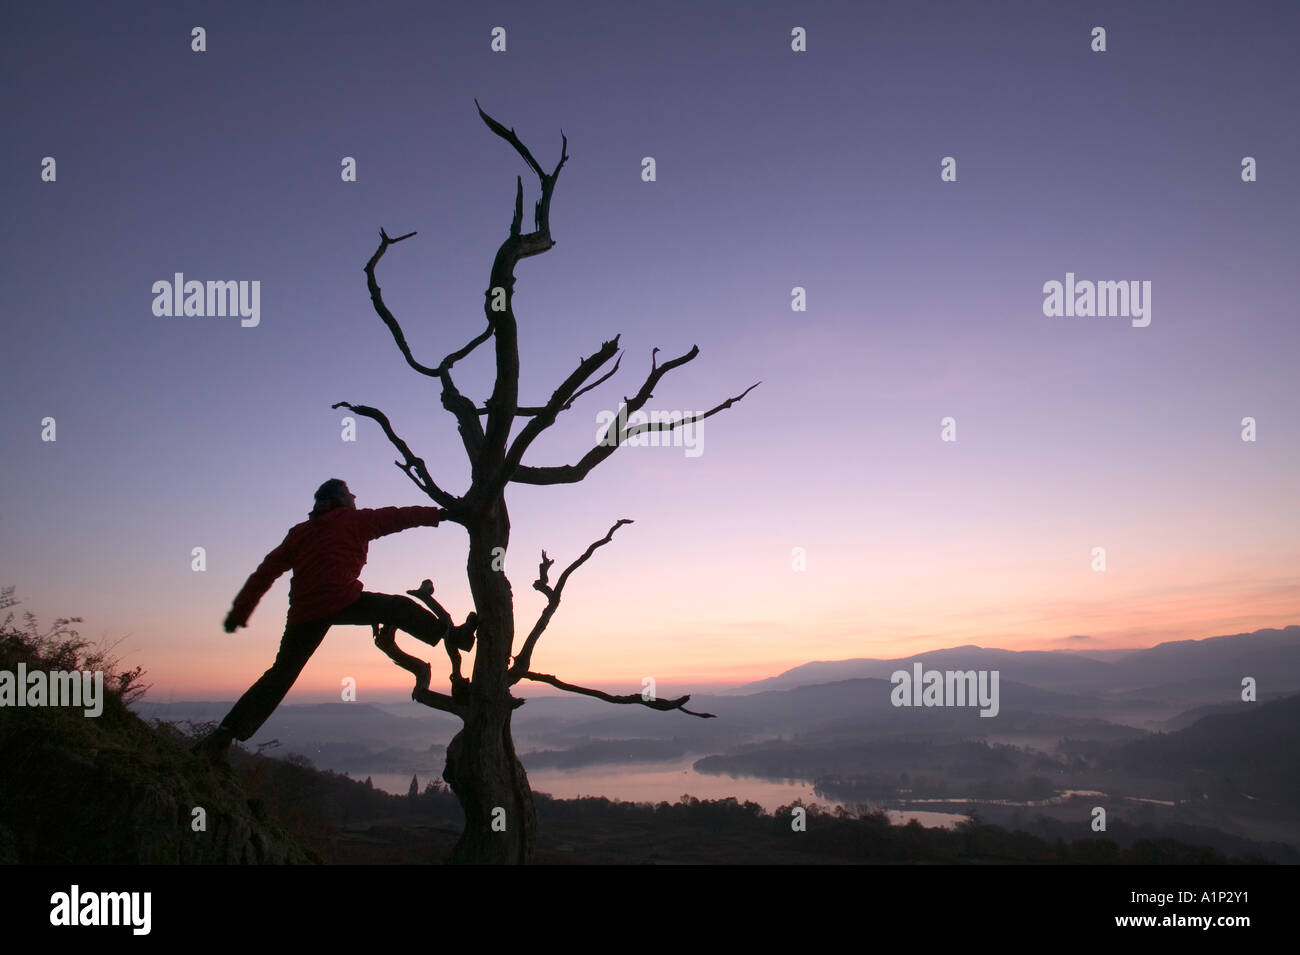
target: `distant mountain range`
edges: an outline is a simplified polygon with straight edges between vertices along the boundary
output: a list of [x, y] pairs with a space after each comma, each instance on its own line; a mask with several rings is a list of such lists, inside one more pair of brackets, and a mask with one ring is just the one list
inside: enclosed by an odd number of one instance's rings
[[[1242, 676], [1254, 676], [1260, 703], [1300, 692], [1300, 625], [1236, 635], [1167, 643], [1103, 661], [1072, 651], [1019, 651], [963, 646], [891, 660], [863, 659], [810, 663], [730, 693], [695, 695], [691, 707], [717, 714], [717, 720], [705, 720], [628, 705], [616, 706], [581, 697], [533, 697], [514, 717], [515, 737], [526, 766], [531, 752], [538, 754], [537, 764], [596, 763], [619, 748], [599, 744], [611, 740], [638, 741], [637, 753], [656, 752], [647, 740], [672, 741], [663, 752], [724, 753], [746, 743], [800, 736], [822, 741], [916, 737], [1043, 743], [1065, 738], [1116, 742], [1186, 727], [1206, 715], [1239, 711]], [[413, 703], [355, 703], [281, 706], [251, 743], [255, 747], [276, 739], [280, 752], [301, 752], [320, 766], [354, 773], [428, 771], [441, 766], [442, 750], [459, 721]], [[892, 705], [890, 675], [919, 661], [926, 670], [999, 670], [1000, 713], [994, 719], [982, 718], [974, 707], [899, 708]], [[134, 706], [139, 715], [171, 721], [216, 721], [229, 709], [226, 702], [161, 704], [142, 701]]]
[[1000, 670], [1002, 680], [1070, 693], [1110, 694], [1143, 690], [1158, 690], [1161, 697], [1209, 694], [1208, 704], [1229, 684], [1240, 687], [1241, 676], [1254, 676], [1261, 692], [1276, 696], [1300, 692], [1300, 624], [1286, 627], [1196, 640], [1170, 641], [1145, 650], [1119, 651], [1119, 656], [1100, 660], [1087, 651], [1014, 651], [969, 645], [893, 659], [858, 659], [807, 663], [770, 678], [747, 684], [734, 692], [743, 694], [863, 678], [889, 679], [894, 670], [907, 669], [917, 660], [928, 669], [953, 670]]
[[[1120, 821], [1146, 817], [1286, 843], [1269, 857], [1292, 862], [1300, 842], [1300, 682], [1300, 625], [1245, 634], [1173, 642], [1100, 658], [1085, 651], [1022, 651], [962, 646], [890, 660], [863, 659], [810, 663], [728, 693], [693, 695], [690, 707], [718, 715], [710, 720], [572, 696], [534, 696], [512, 717], [515, 740], [525, 768], [536, 770], [679, 762], [690, 756], [698, 772], [813, 782], [817, 793], [851, 803], [956, 800], [948, 809], [962, 809], [968, 799], [990, 800], [980, 812], [1077, 821], [1084, 809], [1053, 793], [1104, 791], [1100, 797]], [[437, 776], [458, 720], [414, 703], [356, 703], [280, 706], [249, 748], [279, 741], [275, 754], [300, 753], [320, 767], [348, 773]], [[890, 676], [919, 662], [925, 671], [998, 671], [999, 707], [994, 718], [981, 717], [980, 706], [895, 706]], [[229, 703], [140, 703], [133, 707], [140, 715], [170, 721], [215, 721], [226, 713]], [[1256, 702], [1241, 700], [1244, 677], [1256, 680]]]

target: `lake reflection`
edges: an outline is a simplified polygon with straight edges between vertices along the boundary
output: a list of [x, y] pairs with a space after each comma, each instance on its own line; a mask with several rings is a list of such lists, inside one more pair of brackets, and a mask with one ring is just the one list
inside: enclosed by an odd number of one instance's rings
[[[677, 802], [686, 794], [701, 800], [716, 800], [734, 797], [740, 802], [753, 801], [770, 813], [799, 799], [806, 805], [817, 805], [832, 810], [842, 804], [816, 795], [811, 785], [801, 782], [777, 781], [748, 776], [711, 775], [696, 772], [691, 765], [700, 757], [697, 753], [677, 762], [606, 764], [570, 769], [529, 769], [528, 776], [533, 791], [561, 799], [595, 796], [622, 801], [648, 803]], [[960, 814], [921, 810], [889, 810], [890, 821], [900, 825], [915, 817], [923, 826], [951, 828], [967, 817]], [[376, 788], [402, 795], [408, 793], [410, 775], [374, 774], [371, 779]], [[429, 780], [422, 776], [418, 782], [422, 790]]]

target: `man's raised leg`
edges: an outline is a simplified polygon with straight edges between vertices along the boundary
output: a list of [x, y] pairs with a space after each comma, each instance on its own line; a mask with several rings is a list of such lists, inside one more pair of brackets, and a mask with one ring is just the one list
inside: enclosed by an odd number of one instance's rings
[[425, 609], [408, 597], [396, 595], [365, 592], [351, 605], [330, 618], [335, 623], [364, 624], [395, 627], [431, 646], [435, 646], [450, 633], [454, 644], [462, 651], [472, 648], [477, 615], [472, 613], [460, 627], [452, 627], [450, 618], [441, 618]]

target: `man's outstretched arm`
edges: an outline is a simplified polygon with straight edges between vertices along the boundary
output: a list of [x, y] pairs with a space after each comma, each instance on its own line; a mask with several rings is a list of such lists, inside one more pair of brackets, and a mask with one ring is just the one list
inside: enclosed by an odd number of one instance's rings
[[267, 555], [259, 566], [249, 578], [233, 602], [232, 608], [224, 622], [224, 629], [229, 633], [239, 626], [247, 626], [248, 619], [258, 602], [278, 577], [292, 568], [293, 563], [291, 546], [287, 536], [284, 542]]
[[368, 539], [373, 539], [417, 526], [438, 526], [439, 522], [445, 518], [447, 512], [443, 508], [428, 506], [412, 506], [410, 507], [390, 507], [374, 509], [360, 509], [356, 512], [362, 528]]

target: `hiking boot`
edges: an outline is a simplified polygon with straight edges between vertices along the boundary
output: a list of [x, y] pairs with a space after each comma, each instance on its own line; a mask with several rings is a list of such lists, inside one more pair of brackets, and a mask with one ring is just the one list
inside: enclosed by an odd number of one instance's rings
[[476, 612], [472, 611], [467, 615], [465, 622], [458, 626], [450, 628], [446, 636], [451, 645], [456, 647], [461, 651], [469, 651], [473, 647], [478, 619]]

